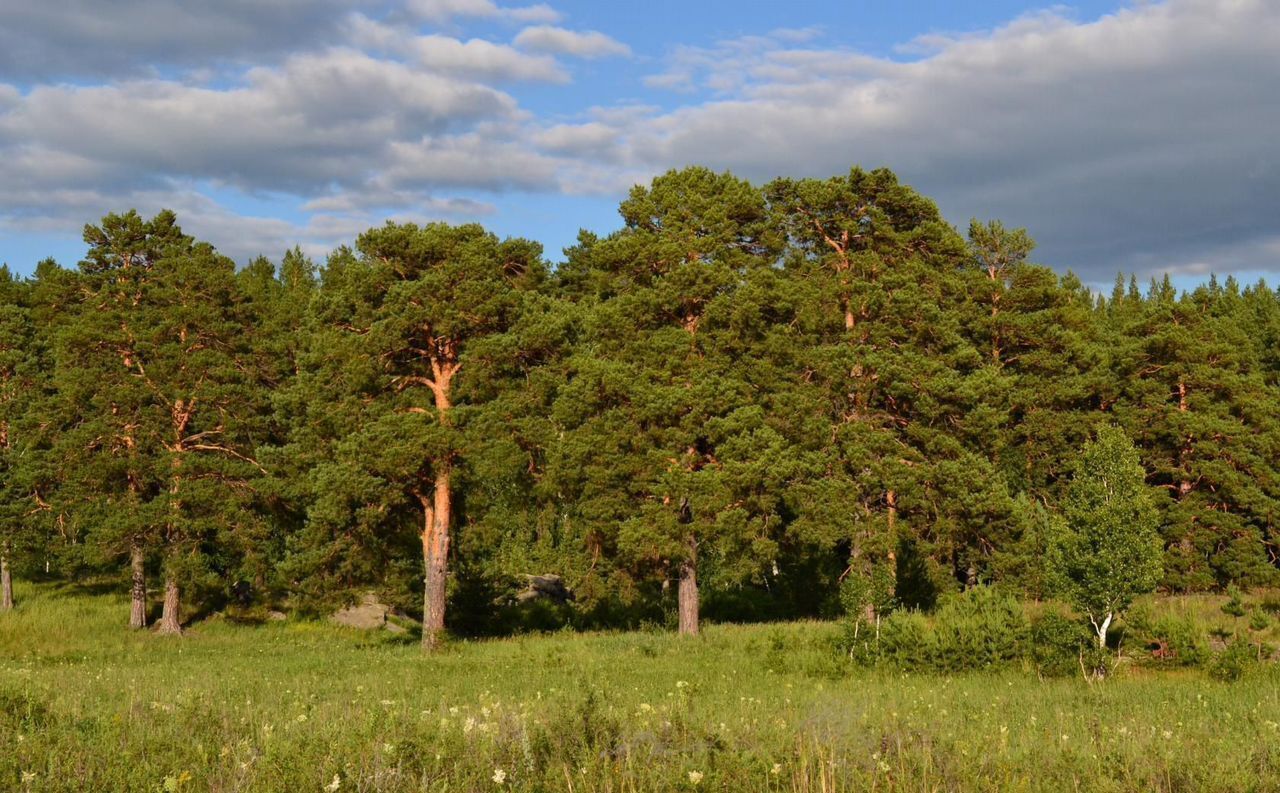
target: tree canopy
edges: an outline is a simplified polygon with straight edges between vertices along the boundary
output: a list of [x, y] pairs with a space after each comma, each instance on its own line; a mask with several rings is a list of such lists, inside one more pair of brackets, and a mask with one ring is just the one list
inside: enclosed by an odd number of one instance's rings
[[618, 626], [660, 621], [693, 635], [702, 620], [816, 616], [847, 606], [872, 619], [898, 605], [928, 608], [947, 592], [995, 583], [1036, 596], [1058, 591], [1094, 619], [1100, 638], [1134, 594], [1155, 587], [1184, 592], [1275, 583], [1280, 553], [1280, 294], [1266, 285], [1213, 280], [1190, 292], [1120, 277], [1109, 295], [1035, 262], [1029, 232], [975, 219], [962, 235], [927, 198], [884, 169], [758, 184], [693, 166], [637, 186], [620, 206], [621, 228], [603, 236], [586, 230], [555, 267], [529, 239], [502, 239], [478, 225], [386, 223], [315, 263], [297, 248], [239, 266], [182, 230], [173, 212], [112, 214], [85, 228], [86, 257], [73, 269], [46, 260], [25, 280], [0, 270], [0, 558], [4, 575], [100, 576], [132, 591], [131, 626], [147, 625], [158, 600], [160, 629], [179, 633], [187, 614], [284, 606], [320, 613], [373, 593], [408, 617], [423, 618], [423, 646], [433, 650], [445, 635], [561, 625]]

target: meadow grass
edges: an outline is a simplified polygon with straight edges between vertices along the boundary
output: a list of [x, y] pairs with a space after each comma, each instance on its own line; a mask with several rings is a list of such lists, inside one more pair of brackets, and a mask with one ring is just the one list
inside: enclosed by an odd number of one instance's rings
[[0, 791], [44, 791], [572, 791], [758, 790], [837, 791], [953, 790], [1118, 791], [1280, 791], [1280, 679], [1273, 666], [1234, 683], [1217, 682], [1198, 670], [1152, 672], [1129, 667], [1100, 684], [1077, 679], [1041, 680], [1025, 670], [957, 676], [895, 675], [848, 668], [832, 648], [839, 628], [826, 622], [708, 627], [698, 640], [657, 633], [566, 633], [452, 644], [443, 654], [424, 658], [411, 638], [355, 632], [321, 623], [291, 621], [251, 627], [211, 618], [178, 639], [126, 632], [124, 596], [83, 594], [25, 583], [17, 612], [0, 617]]

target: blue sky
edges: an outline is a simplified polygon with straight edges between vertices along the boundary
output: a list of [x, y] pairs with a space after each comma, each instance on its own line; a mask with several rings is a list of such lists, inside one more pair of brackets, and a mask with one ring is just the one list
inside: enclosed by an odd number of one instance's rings
[[701, 163], [763, 182], [778, 175], [828, 176], [856, 166], [887, 166], [936, 201], [957, 227], [976, 216], [1027, 227], [1041, 244], [1035, 259], [1103, 285], [1118, 271], [1174, 275], [1181, 285], [1195, 284], [1212, 271], [1251, 279], [1280, 272], [1280, 155], [1270, 136], [1280, 120], [1279, 4], [1265, 0], [1184, 0], [1078, 3], [796, 0], [788, 3], [699, 1], [501, 3], [497, 0], [225, 0], [198, 5], [155, 0], [0, 2], [0, 258], [22, 273], [49, 254], [70, 265], [81, 256], [80, 227], [110, 210], [175, 208], [184, 227], [240, 260], [299, 244], [316, 257], [386, 219], [481, 221], [498, 232], [541, 240], [553, 262], [582, 226], [604, 234], [617, 226], [616, 206], [629, 187], [671, 167]]

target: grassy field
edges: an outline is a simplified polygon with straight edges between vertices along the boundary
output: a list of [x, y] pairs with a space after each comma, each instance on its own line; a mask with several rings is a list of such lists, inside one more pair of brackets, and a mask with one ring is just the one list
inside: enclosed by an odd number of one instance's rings
[[124, 631], [124, 597], [81, 594], [23, 584], [19, 611], [0, 617], [0, 791], [385, 791], [554, 790], [577, 791], [738, 790], [866, 791], [917, 790], [1280, 791], [1280, 677], [1273, 666], [1234, 683], [1217, 682], [1199, 670], [1154, 672], [1128, 667], [1104, 682], [1089, 684], [1078, 678], [1041, 681], [1031, 672], [946, 676], [896, 675], [847, 669], [830, 647], [838, 627], [822, 623], [709, 627], [697, 641], [657, 633], [565, 634], [456, 644], [439, 657], [423, 658], [411, 638], [364, 634], [315, 623], [285, 622], [254, 627], [209, 619], [178, 640]]

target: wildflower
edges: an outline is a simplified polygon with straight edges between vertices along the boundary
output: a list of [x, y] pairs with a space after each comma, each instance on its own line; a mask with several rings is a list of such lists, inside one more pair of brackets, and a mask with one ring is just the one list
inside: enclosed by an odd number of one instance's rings
[[327, 793], [336, 793], [341, 787], [341, 775], [335, 774], [330, 782], [322, 788]]
[[782, 765], [779, 763], [775, 763], [771, 769], [771, 774], [775, 775], [779, 775], [782, 769]]
[[32, 783], [36, 778], [36, 773], [27, 771], [21, 771], [21, 781], [24, 785]]
[[296, 718], [296, 723], [303, 723], [307, 721], [307, 717], [306, 714], [299, 714]]
[[688, 776], [689, 782], [693, 785], [699, 785], [704, 776], [702, 772], [696, 770], [688, 772]]
[[500, 785], [504, 784], [507, 778], [506, 772], [500, 768], [496, 768], [493, 773], [492, 780], [495, 784]]
[[679, 680], [676, 682], [676, 686], [679, 690], [688, 686], [687, 681]]
[[887, 762], [882, 760], [878, 762], [878, 766], [879, 770], [883, 773], [888, 773], [891, 768]]
[[391, 743], [383, 743], [382, 749], [384, 753], [390, 755], [395, 753], [396, 749], [395, 744]]

